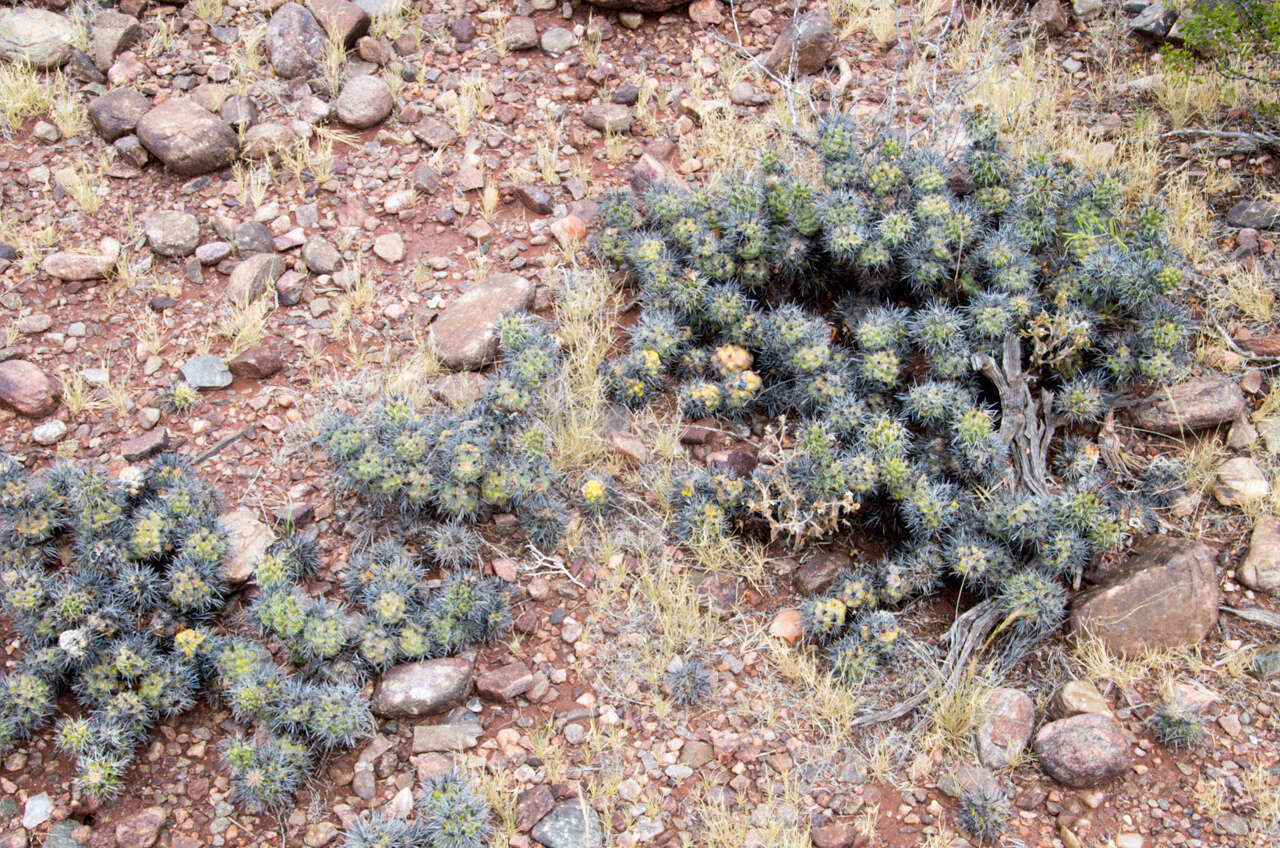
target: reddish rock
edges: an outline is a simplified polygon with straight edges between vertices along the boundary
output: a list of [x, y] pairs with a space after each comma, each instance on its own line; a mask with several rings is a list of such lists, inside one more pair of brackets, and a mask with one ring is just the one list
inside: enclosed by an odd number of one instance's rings
[[1036, 0], [1030, 11], [1032, 28], [1042, 30], [1050, 36], [1054, 37], [1062, 35], [1067, 31], [1068, 23], [1066, 12], [1060, 0]]
[[979, 758], [983, 765], [993, 769], [1004, 768], [1017, 760], [1030, 737], [1035, 718], [1035, 707], [1029, 696], [1019, 690], [1010, 688], [999, 688], [992, 691], [983, 704], [975, 734]]
[[472, 660], [465, 657], [451, 657], [403, 664], [393, 667], [384, 674], [375, 691], [372, 701], [373, 713], [385, 717], [409, 717], [439, 714], [458, 704], [465, 698], [471, 687], [473, 666]]
[[1120, 775], [1129, 768], [1131, 761], [1129, 744], [1120, 725], [1109, 717], [1093, 714], [1082, 714], [1046, 724], [1035, 737], [1035, 752], [1044, 771], [1060, 783], [1073, 788], [1087, 788], [1101, 785]]
[[610, 440], [613, 447], [617, 452], [623, 455], [629, 460], [631, 465], [643, 465], [648, 459], [649, 455], [648, 450], [640, 436], [624, 431], [613, 431], [610, 435]]
[[362, 37], [368, 33], [371, 23], [370, 16], [359, 6], [348, 0], [307, 0], [307, 6], [320, 24], [330, 37], [342, 39], [345, 45], [350, 48]]
[[731, 449], [716, 451], [708, 455], [706, 462], [707, 466], [714, 471], [726, 471], [741, 477], [749, 476], [757, 465], [757, 456], [754, 449], [747, 447], [737, 447]]
[[792, 645], [799, 641], [803, 631], [803, 620], [801, 610], [794, 608], [790, 608], [779, 611], [769, 626], [769, 635], [783, 640]]
[[1245, 411], [1244, 394], [1236, 381], [1223, 375], [1213, 375], [1195, 379], [1172, 387], [1155, 390], [1130, 411], [1133, 422], [1138, 428], [1171, 435], [1199, 430], [1234, 421]]
[[164, 807], [152, 806], [132, 815], [116, 824], [115, 837], [118, 848], [152, 848], [167, 817], [167, 811]]
[[533, 301], [534, 286], [531, 281], [513, 274], [498, 274], [489, 278], [482, 284], [464, 293], [443, 312], [431, 327], [430, 338], [445, 366], [454, 370], [478, 370], [493, 360], [497, 351], [497, 330], [499, 319], [508, 312], [526, 310]]
[[517, 798], [515, 821], [516, 827], [522, 833], [527, 832], [548, 814], [555, 805], [555, 799], [550, 790], [542, 783], [520, 793]]
[[516, 661], [496, 669], [489, 670], [476, 676], [476, 689], [481, 696], [493, 701], [508, 702], [529, 690], [534, 681], [532, 673], [524, 664]]
[[695, 0], [689, 5], [688, 13], [691, 20], [696, 23], [712, 25], [723, 22], [724, 16], [719, 0]]
[[841, 573], [851, 568], [853, 560], [847, 553], [835, 551], [827, 551], [811, 556], [796, 572], [793, 579], [797, 592], [806, 595], [812, 595], [822, 591], [832, 584]]
[[856, 842], [859, 832], [854, 824], [846, 822], [832, 822], [813, 828], [810, 833], [810, 837], [815, 848], [851, 848]]
[[579, 244], [585, 240], [587, 233], [587, 229], [585, 223], [575, 215], [568, 215], [551, 224], [550, 231], [562, 247], [567, 247], [573, 244]]
[[696, 591], [703, 604], [712, 612], [721, 618], [727, 618], [734, 614], [741, 599], [742, 592], [740, 579], [728, 572], [719, 572], [706, 575], [697, 585]]
[[0, 403], [27, 417], [39, 419], [50, 414], [57, 408], [61, 395], [61, 388], [58, 382], [33, 363], [19, 359], [11, 359], [0, 363]]
[[278, 351], [264, 346], [259, 345], [243, 352], [228, 363], [228, 368], [235, 377], [258, 380], [267, 379], [282, 370], [284, 363]]
[[167, 430], [162, 427], [157, 427], [145, 433], [122, 442], [119, 447], [121, 455], [129, 462], [134, 462], [149, 458], [161, 452], [167, 447], [169, 442]]

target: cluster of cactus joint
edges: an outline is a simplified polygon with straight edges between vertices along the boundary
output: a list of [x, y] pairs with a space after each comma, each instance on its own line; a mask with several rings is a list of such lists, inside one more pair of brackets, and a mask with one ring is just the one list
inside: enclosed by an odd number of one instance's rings
[[373, 813], [357, 819], [345, 834], [343, 848], [482, 848], [489, 845], [494, 832], [491, 805], [466, 780], [460, 773], [452, 772], [423, 781], [416, 796], [416, 814], [411, 818], [402, 818]]
[[898, 635], [891, 610], [951, 577], [1002, 605], [1010, 639], [1027, 645], [1059, 625], [1067, 590], [1094, 556], [1118, 547], [1153, 524], [1153, 512], [1175, 501], [1184, 475], [1177, 462], [1158, 460], [1138, 479], [1108, 468], [1094, 439], [1118, 396], [1136, 385], [1173, 382], [1189, 371], [1190, 316], [1179, 295], [1190, 273], [1167, 239], [1159, 205], [1129, 203], [1117, 177], [1089, 179], [1048, 155], [1010, 156], [989, 116], [977, 111], [964, 118], [971, 148], [957, 163], [893, 132], [865, 132], [844, 115], [828, 114], [795, 155], [766, 152], [753, 171], [695, 191], [657, 183], [638, 197], [624, 192], [605, 199], [592, 249], [637, 285], [643, 310], [628, 352], [604, 365], [613, 401], [636, 408], [673, 389], [687, 418], [711, 417], [766, 433], [760, 464], [751, 475], [705, 471], [678, 481], [672, 496], [679, 533], [690, 540], [739, 530], [788, 537], [794, 543], [866, 532], [884, 539], [889, 555], [843, 576], [829, 594], [808, 604], [805, 627], [827, 647], [839, 675], [858, 680], [894, 649]]

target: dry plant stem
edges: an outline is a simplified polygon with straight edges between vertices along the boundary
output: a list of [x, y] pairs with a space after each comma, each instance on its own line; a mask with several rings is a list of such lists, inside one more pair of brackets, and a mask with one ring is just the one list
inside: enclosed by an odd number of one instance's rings
[[1280, 630], [1280, 614], [1256, 607], [1248, 608], [1234, 608], [1222, 604], [1219, 609], [1246, 620], [1262, 624]]
[[1037, 408], [1027, 377], [1021, 366], [1021, 346], [1017, 336], [1012, 334], [1005, 337], [1003, 349], [1002, 364], [999, 368], [992, 357], [986, 354], [975, 355], [972, 360], [974, 367], [982, 372], [996, 387], [1000, 396], [1001, 417], [1000, 438], [1010, 449], [1015, 475], [1014, 485], [1041, 496], [1049, 495], [1047, 464], [1048, 449], [1054, 432], [1054, 422], [1051, 416], [1052, 395], [1046, 391], [1041, 391], [1041, 407]]

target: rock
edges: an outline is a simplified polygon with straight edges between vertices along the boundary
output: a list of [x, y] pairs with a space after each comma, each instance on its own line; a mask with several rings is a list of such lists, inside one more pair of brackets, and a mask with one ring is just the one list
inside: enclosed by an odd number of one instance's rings
[[460, 703], [471, 689], [473, 661], [464, 657], [451, 657], [403, 664], [390, 668], [382, 677], [376, 688], [372, 701], [373, 713], [383, 717], [409, 717], [438, 714]]
[[466, 408], [483, 396], [488, 380], [485, 376], [469, 371], [444, 375], [432, 381], [429, 388], [432, 396], [459, 410]]
[[1070, 632], [1078, 638], [1100, 637], [1109, 652], [1124, 657], [1133, 657], [1150, 648], [1164, 648], [1197, 643], [1216, 625], [1220, 595], [1212, 552], [1204, 543], [1164, 536], [1151, 536], [1138, 545], [1113, 579], [1077, 595], [1071, 610]]
[[1072, 13], [1077, 20], [1086, 21], [1093, 19], [1102, 13], [1104, 6], [1101, 0], [1073, 0], [1072, 5]]
[[841, 573], [851, 568], [852, 560], [848, 554], [838, 551], [824, 551], [809, 557], [796, 571], [793, 577], [793, 582], [798, 593], [805, 595], [814, 595], [829, 587]]
[[418, 724], [414, 728], [411, 750], [415, 753], [440, 752], [459, 752], [468, 750], [476, 746], [484, 730], [472, 715], [467, 721], [434, 725]]
[[[50, 825], [43, 843], [43, 848], [85, 848], [85, 844], [76, 836], [84, 836], [82, 829], [84, 826], [74, 819], [68, 819], [54, 822]], [[191, 848], [188, 846], [182, 846], [176, 840], [171, 848]]]
[[135, 46], [141, 40], [142, 32], [139, 22], [136, 17], [115, 11], [110, 10], [101, 12], [94, 17], [90, 30], [89, 53], [96, 69], [103, 73], [107, 71], [119, 55]]
[[515, 821], [516, 829], [522, 833], [527, 832], [546, 816], [555, 807], [555, 800], [550, 790], [542, 783], [521, 792], [517, 798], [515, 814]]
[[764, 67], [774, 73], [791, 74], [792, 70], [798, 75], [815, 74], [823, 68], [837, 45], [837, 37], [830, 17], [825, 11], [806, 13], [797, 20], [791, 22], [782, 30], [769, 54], [763, 60]]
[[220, 515], [218, 522], [228, 537], [228, 554], [222, 569], [222, 578], [231, 584], [241, 584], [253, 576], [256, 564], [275, 540], [275, 535], [270, 528], [258, 518], [256, 513], [244, 506]]
[[1264, 498], [1270, 494], [1272, 487], [1252, 458], [1246, 456], [1231, 458], [1218, 467], [1214, 489], [1215, 498], [1224, 506], [1234, 506]]
[[814, 848], [851, 848], [857, 844], [861, 833], [857, 825], [851, 822], [829, 822], [829, 823], [811, 828], [810, 837]]
[[518, 51], [533, 49], [539, 46], [540, 42], [536, 25], [533, 19], [526, 16], [516, 15], [509, 18], [506, 23], [505, 38], [506, 45], [509, 50]]
[[1163, 2], [1155, 2], [1146, 7], [1134, 20], [1132, 26], [1133, 31], [1158, 41], [1163, 40], [1169, 33], [1178, 17], [1178, 10], [1167, 8]]
[[45, 446], [51, 446], [61, 440], [68, 430], [67, 425], [59, 419], [53, 418], [35, 427], [32, 431], [32, 438], [38, 444]]
[[151, 109], [150, 104], [146, 97], [132, 88], [121, 88], [90, 100], [88, 104], [88, 116], [96, 131], [107, 141], [113, 141], [134, 132], [139, 120]]
[[10, 62], [29, 64], [39, 69], [58, 68], [66, 62], [75, 46], [77, 38], [77, 27], [67, 17], [42, 9], [17, 7], [0, 9], [0, 59]]
[[1067, 31], [1068, 23], [1066, 12], [1059, 0], [1036, 0], [1030, 11], [1032, 29], [1039, 28], [1052, 37], [1060, 36]]
[[0, 362], [0, 404], [12, 409], [21, 415], [31, 418], [41, 418], [50, 414], [57, 408], [61, 395], [61, 385], [35, 364], [21, 359], [11, 359]]
[[233, 234], [234, 241], [237, 252], [243, 256], [261, 253], [270, 253], [274, 251], [274, 239], [269, 228], [263, 223], [253, 220], [248, 220], [237, 226]]
[[372, 250], [377, 257], [390, 264], [394, 264], [403, 260], [405, 253], [405, 248], [402, 237], [397, 233], [392, 232], [379, 236], [373, 241]]
[[1280, 519], [1270, 515], [1263, 515], [1258, 517], [1252, 532], [1249, 549], [1237, 570], [1236, 577], [1239, 582], [1252, 589], [1276, 593], [1280, 593]]
[[536, 214], [547, 215], [553, 211], [553, 205], [551, 197], [547, 191], [537, 186], [529, 185], [519, 185], [515, 191], [516, 196], [525, 207]]
[[80, 282], [104, 279], [115, 267], [118, 255], [113, 253], [102, 253], [94, 254], [64, 251], [47, 255], [40, 265], [41, 270], [50, 276], [65, 282]]
[[958, 765], [942, 776], [938, 781], [938, 790], [952, 798], [958, 798], [986, 791], [996, 791], [1000, 789], [999, 782], [991, 770], [983, 766]]
[[602, 848], [604, 835], [596, 813], [587, 803], [585, 799], [580, 796], [574, 800], [563, 802], [554, 808], [533, 827], [530, 834], [534, 840], [547, 848]]
[[1170, 435], [1204, 429], [1233, 421], [1245, 411], [1244, 395], [1236, 381], [1223, 375], [1212, 375], [1195, 379], [1164, 389], [1157, 390], [1142, 400], [1131, 412], [1134, 425], [1139, 428]]
[[154, 806], [144, 809], [119, 822], [115, 829], [115, 837], [118, 848], [152, 848], [167, 817], [167, 811], [164, 807]]
[[172, 171], [182, 176], [197, 176], [226, 167], [234, 160], [237, 148], [236, 135], [227, 124], [186, 97], [174, 97], [151, 109], [138, 121], [137, 135], [142, 144]]
[[769, 635], [781, 639], [792, 645], [798, 642], [803, 632], [803, 617], [800, 609], [788, 608], [777, 613], [769, 626]]
[[428, 117], [421, 120], [413, 128], [413, 135], [424, 144], [433, 149], [440, 149], [457, 140], [458, 134], [451, 125], [438, 119]]
[[61, 134], [57, 127], [44, 120], [38, 120], [33, 126], [31, 132], [31, 137], [35, 140], [45, 144], [53, 144], [61, 139]]
[[147, 459], [165, 450], [168, 446], [168, 434], [166, 428], [156, 428], [120, 443], [119, 448], [121, 456], [129, 462], [135, 462]]
[[996, 769], [1007, 767], [1018, 760], [1031, 735], [1035, 719], [1035, 710], [1032, 699], [1020, 690], [1009, 688], [997, 688], [989, 694], [980, 711], [975, 732], [975, 740], [980, 762], [989, 768]]
[[482, 284], [466, 292], [446, 308], [431, 326], [430, 339], [446, 367], [455, 370], [478, 370], [493, 360], [497, 351], [497, 325], [502, 315], [512, 310], [527, 310], [533, 303], [534, 285], [531, 281], [513, 274], [499, 274], [490, 277]]
[[358, 6], [374, 18], [398, 14], [408, 6], [408, 0], [356, 0]]
[[318, 236], [310, 239], [303, 245], [301, 256], [308, 269], [317, 274], [331, 274], [338, 269], [341, 260], [341, 255], [336, 248], [328, 241]]
[[689, 19], [695, 23], [707, 25], [715, 25], [723, 22], [724, 16], [719, 0], [693, 0], [688, 9]]
[[1064, 683], [1054, 695], [1051, 705], [1051, 711], [1059, 719], [1081, 714], [1093, 714], [1114, 717], [1109, 703], [1093, 683], [1082, 679], [1073, 679]]
[[628, 106], [612, 103], [606, 104], [594, 104], [589, 106], [584, 110], [583, 119], [587, 125], [603, 133], [624, 133], [629, 131], [633, 118], [632, 110]]
[[273, 253], [258, 253], [240, 262], [232, 271], [226, 290], [226, 296], [232, 303], [242, 305], [257, 299], [268, 291], [284, 271], [285, 266], [283, 258]]
[[572, 48], [576, 43], [576, 39], [571, 31], [562, 27], [552, 27], [541, 34], [540, 45], [543, 51], [549, 55], [556, 56], [560, 55]]
[[516, 661], [496, 669], [485, 671], [476, 677], [476, 689], [481, 696], [498, 702], [508, 702], [527, 691], [533, 685], [534, 679], [532, 672], [523, 663]]
[[[618, 13], [618, 22], [623, 28], [631, 30], [638, 30], [643, 23], [643, 14], [631, 11], [622, 11]], [[592, 0], [587, 1], [592, 3]]]
[[267, 26], [266, 43], [269, 60], [276, 74], [286, 80], [315, 73], [323, 65], [326, 38], [325, 33], [311, 12], [297, 2], [287, 2], [276, 9]]
[[254, 101], [246, 95], [232, 95], [223, 102], [220, 112], [222, 119], [236, 131], [246, 131], [254, 126], [258, 119], [258, 109]]
[[135, 135], [126, 135], [113, 142], [112, 146], [123, 161], [133, 165], [138, 168], [142, 168], [149, 162], [150, 156]]
[[304, 844], [309, 848], [324, 848], [335, 841], [341, 835], [339, 829], [332, 823], [325, 820], [308, 825], [304, 835]]
[[1228, 224], [1235, 227], [1269, 230], [1280, 228], [1280, 204], [1260, 199], [1253, 200], [1243, 200], [1235, 204], [1227, 213]]
[[233, 380], [233, 376], [222, 358], [209, 354], [203, 354], [191, 358], [184, 362], [180, 370], [186, 383], [196, 389], [220, 389], [229, 386]]
[[47, 793], [42, 792], [28, 797], [25, 803], [21, 823], [24, 828], [31, 830], [49, 821], [52, 816], [53, 808], [53, 802]]
[[260, 344], [243, 352], [230, 361], [227, 365], [229, 371], [235, 377], [258, 380], [267, 379], [282, 370], [284, 365], [282, 358], [276, 350]]
[[1264, 651], [1258, 652], [1255, 656], [1252, 670], [1255, 676], [1264, 681], [1273, 679], [1280, 678], [1280, 646], [1276, 646]]
[[367, 12], [354, 3], [344, 0], [307, 0], [307, 5], [318, 22], [331, 37], [341, 39], [346, 47], [350, 48], [369, 31], [371, 20]]
[[242, 153], [246, 158], [256, 161], [271, 159], [275, 162], [279, 160], [281, 152], [293, 144], [297, 138], [290, 127], [280, 123], [267, 122], [250, 126], [243, 134]]
[[1060, 783], [1073, 788], [1089, 788], [1103, 784], [1118, 776], [1129, 768], [1131, 760], [1129, 745], [1122, 728], [1113, 718], [1093, 714], [1083, 714], [1047, 723], [1036, 735], [1034, 747], [1041, 766], [1048, 775]]
[[394, 105], [392, 93], [386, 82], [380, 77], [369, 75], [360, 75], [352, 78], [344, 85], [335, 105], [335, 114], [342, 123], [361, 129], [371, 127], [385, 120], [390, 114]]
[[588, 0], [589, 4], [602, 8], [620, 10], [626, 13], [640, 13], [655, 14], [663, 12], [682, 4], [687, 0]]
[[199, 244], [200, 230], [199, 224], [195, 216], [186, 212], [174, 210], [165, 210], [148, 213], [144, 217], [144, 228], [150, 249], [163, 256], [180, 258], [191, 255]]

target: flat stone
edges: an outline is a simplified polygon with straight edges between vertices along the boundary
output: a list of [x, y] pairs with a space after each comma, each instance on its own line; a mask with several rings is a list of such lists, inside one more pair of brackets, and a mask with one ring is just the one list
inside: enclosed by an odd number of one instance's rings
[[369, 75], [359, 75], [352, 78], [345, 83], [335, 103], [335, 113], [338, 119], [346, 125], [362, 129], [377, 125], [389, 116], [394, 105], [394, 101], [390, 88], [381, 77]]
[[277, 162], [282, 151], [294, 144], [296, 137], [290, 126], [276, 122], [266, 122], [250, 126], [244, 133], [241, 152], [245, 158], [256, 161], [271, 159]]
[[58, 406], [61, 396], [61, 387], [58, 381], [47, 374], [38, 366], [26, 360], [14, 358], [0, 362], [0, 404], [13, 410], [19, 414], [31, 418], [42, 418], [52, 413]]
[[1269, 515], [1261, 515], [1257, 519], [1252, 532], [1249, 549], [1236, 572], [1236, 577], [1239, 582], [1252, 589], [1274, 593], [1280, 593], [1280, 518]]
[[589, 105], [584, 111], [583, 116], [584, 123], [596, 130], [606, 133], [624, 133], [629, 131], [633, 120], [632, 108], [622, 105], [613, 103]]
[[222, 578], [230, 584], [244, 583], [253, 576], [256, 565], [276, 538], [271, 528], [260, 520], [255, 512], [245, 507], [240, 507], [221, 515], [217, 521], [227, 535], [228, 543], [228, 554], [222, 569]]
[[517, 797], [515, 816], [515, 824], [518, 831], [522, 833], [526, 833], [547, 815], [555, 807], [555, 800], [550, 790], [542, 783], [521, 792]]
[[31, 830], [49, 821], [52, 816], [53, 808], [53, 803], [48, 794], [43, 792], [28, 797], [25, 803], [21, 824], [25, 828]]
[[230, 126], [187, 97], [174, 97], [148, 111], [138, 122], [137, 135], [142, 144], [172, 171], [182, 176], [197, 176], [227, 167], [234, 160], [237, 150], [237, 138]]
[[105, 140], [113, 142], [122, 137], [133, 133], [139, 121], [151, 108], [150, 103], [146, 97], [132, 88], [120, 88], [90, 100], [87, 107], [89, 118], [95, 129]]
[[532, 687], [534, 680], [533, 674], [526, 665], [518, 661], [515, 661], [496, 669], [487, 670], [476, 676], [476, 689], [481, 696], [498, 702], [508, 702], [525, 693]]
[[130, 462], [135, 462], [147, 459], [160, 453], [168, 447], [168, 434], [166, 429], [162, 427], [147, 430], [142, 434], [121, 442], [119, 446], [119, 452], [124, 459]]
[[1204, 429], [1233, 421], [1245, 411], [1244, 395], [1237, 381], [1223, 375], [1211, 375], [1154, 391], [1133, 408], [1131, 415], [1135, 427], [1169, 435], [1173, 435]]
[[157, 840], [161, 829], [167, 818], [168, 812], [164, 807], [152, 806], [131, 815], [118, 823], [115, 829], [115, 837], [118, 848], [151, 848]]
[[1227, 221], [1231, 226], [1243, 228], [1251, 228], [1261, 230], [1272, 230], [1280, 227], [1280, 204], [1260, 199], [1240, 201], [1231, 207], [1227, 214]]
[[458, 139], [458, 134], [451, 125], [439, 119], [427, 117], [419, 121], [413, 128], [412, 132], [419, 141], [433, 149], [439, 149], [447, 146]]
[[349, 50], [362, 37], [368, 33], [371, 22], [369, 14], [350, 0], [307, 0], [307, 6], [325, 31], [332, 37], [340, 39]]
[[65, 282], [84, 282], [103, 279], [115, 268], [118, 255], [109, 253], [98, 253], [94, 254], [69, 251], [60, 251], [47, 255], [40, 265], [41, 270], [50, 276]]
[[175, 210], [163, 210], [147, 213], [144, 217], [144, 228], [149, 245], [154, 252], [163, 256], [180, 258], [191, 255], [199, 244], [200, 232], [199, 222], [193, 214]]
[[233, 380], [233, 376], [222, 358], [211, 354], [204, 354], [189, 358], [180, 368], [184, 381], [193, 388], [200, 390], [205, 389], [220, 389], [229, 386]]
[[992, 691], [985, 700], [979, 714], [975, 736], [980, 763], [993, 769], [1005, 768], [1018, 760], [1030, 737], [1035, 722], [1035, 707], [1030, 697], [1020, 690], [1009, 688], [999, 688]]
[[547, 848], [602, 848], [604, 836], [597, 814], [580, 795], [576, 800], [563, 802], [554, 808], [532, 828], [531, 835], [535, 841]]
[[271, 347], [261, 344], [246, 350], [227, 363], [228, 370], [235, 377], [257, 380], [267, 379], [282, 370], [284, 366], [283, 360], [278, 351]]
[[1046, 724], [1035, 737], [1035, 751], [1042, 767], [1051, 778], [1067, 786], [1079, 789], [1099, 786], [1126, 772], [1131, 763], [1129, 744], [1122, 729], [1113, 718], [1092, 714], [1082, 714]]
[[296, 2], [286, 2], [274, 11], [267, 27], [266, 36], [267, 53], [273, 69], [278, 76], [289, 79], [305, 76], [315, 72], [323, 65], [326, 37], [323, 29], [309, 10]]
[[1132, 30], [1160, 42], [1166, 37], [1177, 20], [1179, 14], [1177, 10], [1169, 8], [1162, 2], [1154, 2], [1149, 5], [1137, 15], [1132, 24]]
[[1138, 545], [1113, 579], [1077, 595], [1072, 607], [1069, 630], [1077, 638], [1099, 637], [1111, 653], [1124, 657], [1134, 657], [1151, 648], [1165, 648], [1199, 643], [1216, 624], [1221, 595], [1217, 579], [1213, 552], [1204, 543], [1166, 536], [1151, 536]]
[[533, 303], [534, 285], [531, 281], [513, 274], [499, 274], [490, 277], [480, 285], [467, 291], [450, 305], [431, 326], [430, 338], [445, 366], [454, 370], [478, 370], [493, 360], [497, 351], [497, 326], [501, 317], [509, 311], [527, 310]]
[[373, 713], [383, 717], [408, 717], [438, 714], [460, 703], [470, 691], [472, 681], [473, 661], [464, 657], [450, 657], [403, 664], [390, 668], [382, 677], [376, 688], [372, 702]]
[[242, 261], [233, 269], [225, 291], [226, 297], [234, 304], [245, 304], [257, 299], [267, 292], [284, 271], [285, 265], [283, 258], [273, 253], [258, 253]]
[[830, 17], [826, 11], [805, 13], [798, 19], [787, 24], [779, 35], [773, 47], [762, 63], [770, 72], [790, 75], [792, 69], [798, 75], [810, 75], [822, 70], [835, 48], [838, 39]]
[[1235, 506], [1267, 497], [1271, 491], [1271, 485], [1251, 457], [1243, 456], [1230, 459], [1219, 466], [1214, 486], [1214, 496], [1224, 506]]
[[47, 10], [21, 7], [0, 9], [0, 59], [10, 62], [29, 64], [38, 69], [49, 69], [62, 66], [67, 60], [75, 47], [77, 36], [77, 27], [70, 19]]
[[412, 742], [412, 752], [417, 753], [440, 752], [462, 752], [475, 747], [483, 731], [478, 722], [473, 720], [468, 722], [431, 725], [421, 724], [415, 725]]

